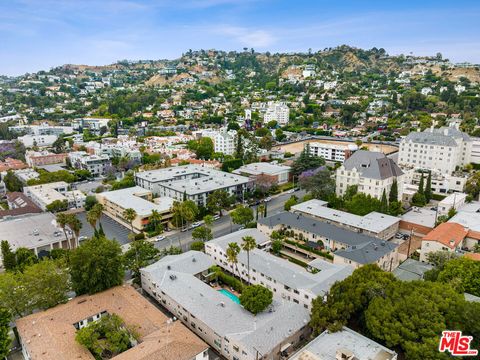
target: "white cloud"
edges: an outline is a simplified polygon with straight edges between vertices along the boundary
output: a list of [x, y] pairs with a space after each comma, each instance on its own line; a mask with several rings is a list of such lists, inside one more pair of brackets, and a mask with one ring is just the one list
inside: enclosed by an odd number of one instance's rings
[[235, 39], [235, 40], [248, 47], [255, 47], [264, 48], [270, 46], [276, 42], [275, 36], [269, 32], [265, 30], [244, 28], [244, 27], [223, 26], [216, 29], [216, 32], [225, 34]]

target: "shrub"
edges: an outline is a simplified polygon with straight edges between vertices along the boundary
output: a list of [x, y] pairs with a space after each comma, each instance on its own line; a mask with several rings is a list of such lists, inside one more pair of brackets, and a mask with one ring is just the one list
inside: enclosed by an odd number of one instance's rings
[[238, 279], [223, 272], [220, 267], [216, 266], [214, 266], [209, 270], [214, 272], [217, 279], [219, 281], [228, 286], [229, 286], [239, 293], [241, 293], [243, 289], [243, 284]]
[[273, 295], [272, 291], [263, 286], [259, 285], [253, 285], [249, 286], [246, 286], [240, 296], [240, 302], [243, 307], [250, 312], [255, 315], [261, 312], [267, 308], [272, 302]]

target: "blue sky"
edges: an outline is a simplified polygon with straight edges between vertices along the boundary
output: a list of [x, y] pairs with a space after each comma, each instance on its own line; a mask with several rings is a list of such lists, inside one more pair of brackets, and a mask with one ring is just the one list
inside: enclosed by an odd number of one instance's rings
[[440, 52], [452, 60], [480, 63], [480, 1], [383, 0], [317, 1], [294, 0], [290, 1], [274, 0], [0, 0], [0, 74], [17, 75], [69, 63], [96, 65], [107, 64], [122, 59], [152, 59], [175, 58], [189, 49], [206, 49], [241, 50], [244, 46], [261, 51], [307, 51], [310, 47], [314, 50], [345, 44], [364, 48], [383, 47], [391, 54], [406, 53], [425, 55]]

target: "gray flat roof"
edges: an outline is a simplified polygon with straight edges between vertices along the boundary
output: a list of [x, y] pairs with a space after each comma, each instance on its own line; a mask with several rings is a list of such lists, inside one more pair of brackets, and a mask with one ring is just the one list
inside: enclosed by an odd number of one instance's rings
[[[213, 191], [215, 190], [248, 183], [251, 180], [247, 177], [229, 173], [218, 170], [197, 165], [186, 165], [184, 166], [172, 167], [136, 173], [136, 178], [155, 183], [162, 183], [162, 186], [181, 192], [187, 192], [187, 194], [196, 194]], [[194, 176], [196, 178], [184, 178]]]
[[246, 173], [253, 175], [265, 174], [270, 175], [277, 175], [291, 170], [291, 167], [289, 166], [279, 164], [275, 164], [264, 162], [258, 162], [256, 163], [252, 163], [242, 166], [234, 171], [235, 174], [239, 174]]
[[142, 195], [147, 193], [151, 193], [150, 191], [138, 186], [128, 188], [100, 193], [99, 195], [125, 209], [129, 208], [133, 208], [139, 216], [147, 216], [151, 214], [153, 210], [157, 210], [160, 213], [168, 212], [172, 207], [174, 199], [167, 197], [161, 197], [159, 203], [154, 203], [142, 198], [137, 195]]
[[409, 258], [399, 265], [393, 272], [394, 276], [401, 280], [406, 281], [419, 280], [423, 279], [424, 273], [429, 270], [433, 269], [433, 266], [427, 263], [422, 262]]
[[400, 216], [401, 220], [412, 223], [428, 227], [433, 228], [435, 227], [436, 215], [436, 211], [425, 208], [420, 208], [414, 207], [407, 212]]
[[267, 354], [284, 340], [309, 323], [309, 311], [302, 306], [291, 302], [274, 300], [269, 309], [255, 316], [238, 304], [234, 302], [193, 275], [208, 269], [215, 264], [211, 258], [203, 253], [195, 251], [190, 251], [180, 255], [168, 256], [141, 270], [146, 275], [156, 283], [159, 289], [203, 323], [222, 337], [233, 339], [242, 344], [251, 355], [256, 353], [256, 349], [261, 353]]
[[[33, 249], [61, 241], [65, 239], [63, 232], [60, 227], [56, 226], [55, 216], [50, 213], [40, 213], [42, 214], [24, 215], [0, 221], [0, 239], [8, 241], [13, 250], [23, 247], [30, 249]], [[56, 231], [58, 235], [55, 235]]]
[[258, 223], [271, 227], [281, 224], [301, 229], [310, 233], [314, 234], [348, 245], [355, 245], [378, 240], [377, 238], [359, 233], [324, 222], [317, 220], [312, 217], [300, 214], [296, 214], [289, 212], [283, 212], [265, 218], [259, 219]]
[[[318, 296], [323, 296], [336, 281], [340, 281], [352, 274], [353, 268], [347, 265], [343, 265], [333, 264], [320, 259], [316, 259], [317, 267], [322, 270], [315, 274], [310, 273], [300, 266], [280, 258], [260, 249], [255, 249], [250, 252], [250, 267], [258, 272], [262, 273], [293, 289], [308, 289], [314, 294]], [[257, 229], [244, 229], [212, 240], [207, 243], [217, 245], [226, 251], [229, 243], [234, 242], [241, 244], [243, 236], [251, 236], [260, 244], [269, 239]], [[248, 260], [246, 252], [241, 251], [238, 257], [238, 262], [246, 265]]]
[[352, 352], [356, 359], [363, 360], [388, 360], [395, 359], [397, 355], [395, 352], [356, 332], [344, 326], [341, 331], [332, 333], [327, 330], [321, 334], [301, 349], [296, 353], [290, 357], [290, 360], [336, 360], [337, 350], [347, 350]]
[[447, 221], [457, 223], [462, 225], [470, 230], [476, 231], [480, 231], [480, 213], [474, 212], [469, 212], [461, 210], [456, 214], [453, 217]]
[[396, 217], [377, 212], [372, 212], [364, 216], [360, 216], [346, 212], [326, 207], [324, 201], [315, 199], [314, 199], [292, 206], [291, 211], [296, 212], [302, 212], [317, 217], [341, 223], [350, 226], [376, 233], [379, 233], [400, 222], [400, 219]]

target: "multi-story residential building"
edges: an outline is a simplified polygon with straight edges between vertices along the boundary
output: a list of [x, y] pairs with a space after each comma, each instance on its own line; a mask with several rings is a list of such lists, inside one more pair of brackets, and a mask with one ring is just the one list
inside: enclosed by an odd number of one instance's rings
[[437, 206], [437, 210], [438, 216], [447, 215], [449, 211], [453, 208], [456, 212], [457, 211], [466, 203], [468, 194], [463, 193], [453, 193], [448, 196], [442, 200], [438, 202]]
[[80, 296], [64, 304], [18, 319], [16, 322], [24, 360], [33, 360], [81, 359], [92, 360], [96, 358], [88, 349], [80, 344], [76, 339], [77, 330], [81, 329], [92, 323], [99, 321], [103, 316], [115, 314], [121, 318], [126, 328], [134, 330], [138, 337], [138, 341], [132, 341], [125, 351], [113, 357], [113, 359], [124, 360], [130, 359], [141, 360], [157, 359], [170, 360], [209, 360], [208, 345], [197, 337], [180, 322], [170, 319], [130, 286], [118, 286], [97, 294]]
[[338, 196], [343, 196], [349, 186], [356, 185], [359, 193], [364, 193], [373, 197], [380, 199], [384, 191], [388, 197], [392, 185], [396, 180], [398, 188], [398, 200], [402, 200], [404, 173], [394, 161], [381, 152], [374, 152], [363, 150], [358, 150], [339, 167], [336, 171], [336, 192]]
[[244, 165], [237, 169], [232, 172], [235, 174], [237, 174], [250, 177], [254, 179], [258, 176], [268, 176], [275, 183], [279, 185], [286, 184], [289, 180], [291, 171], [291, 167], [282, 164], [262, 162], [252, 163]]
[[360, 216], [346, 212], [326, 207], [328, 203], [321, 200], [314, 199], [292, 206], [291, 211], [294, 213], [300, 213], [311, 216], [318, 220], [340, 227], [370, 236], [376, 237], [385, 240], [393, 238], [398, 231], [399, 227], [400, 218], [377, 212], [372, 212], [364, 216]]
[[75, 130], [88, 129], [94, 133], [98, 133], [102, 127], [108, 127], [108, 122], [112, 119], [104, 118], [77, 118], [79, 119], [74, 119], [72, 122], [72, 128]]
[[54, 135], [57, 137], [62, 134], [73, 134], [73, 128], [69, 126], [51, 126], [48, 124], [43, 124], [41, 125], [25, 125], [13, 126], [9, 127], [10, 131], [18, 133], [23, 133], [27, 135], [43, 136], [46, 135]]
[[211, 240], [205, 244], [205, 253], [214, 259], [215, 263], [229, 272], [239, 276], [245, 281], [249, 281], [248, 262], [250, 266], [250, 283], [264, 286], [272, 291], [275, 297], [301, 305], [307, 309], [311, 309], [311, 302], [318, 297], [324, 297], [336, 281], [340, 281], [352, 274], [353, 270], [350, 266], [333, 264], [321, 259], [317, 259], [308, 265], [319, 271], [310, 272], [305, 269], [258, 248], [251, 250], [248, 255], [242, 251], [238, 256], [238, 263], [234, 265], [228, 261], [226, 252], [230, 243], [235, 242], [241, 246], [242, 238], [246, 236], [252, 236], [259, 246], [269, 243], [269, 238], [263, 233], [256, 229], [245, 229]]
[[68, 156], [73, 167], [80, 169], [88, 170], [93, 176], [100, 176], [104, 174], [107, 168], [111, 166], [111, 162], [109, 156], [105, 155], [90, 155], [83, 151], [69, 153]]
[[181, 202], [185, 199], [192, 200], [200, 206], [205, 206], [209, 194], [217, 190], [225, 190], [229, 195], [234, 196], [238, 199], [242, 199], [245, 191], [253, 186], [252, 181], [246, 177], [196, 165], [188, 165], [135, 173], [135, 182], [139, 186], [152, 191], [156, 196], [163, 197], [169, 197]]
[[53, 143], [57, 140], [58, 136], [56, 135], [23, 135], [25, 136], [20, 136], [17, 138], [24, 146], [28, 148], [33, 147], [47, 147], [53, 145]]
[[10, 192], [6, 194], [6, 198], [8, 206], [8, 210], [0, 210], [0, 218], [7, 217], [29, 214], [37, 213], [41, 213], [42, 211], [34, 202], [21, 192]]
[[73, 241], [73, 235], [70, 231], [66, 233], [70, 243], [69, 245], [61, 228], [56, 226], [55, 215], [48, 213], [42, 213], [38, 214], [27, 214], [4, 219], [0, 221], [0, 239], [8, 241], [13, 251], [19, 248], [26, 248], [32, 250], [37, 255], [45, 255], [53, 249], [60, 248], [68, 249], [75, 246], [75, 241]]
[[272, 304], [264, 311], [255, 316], [240, 305], [237, 297], [229, 290], [211, 286], [210, 268], [215, 265], [213, 258], [201, 252], [190, 251], [179, 255], [167, 256], [141, 270], [142, 288], [224, 358], [230, 360], [252, 360], [259, 359], [278, 360], [285, 355], [309, 334], [309, 311], [302, 306], [289, 301], [284, 301], [274, 297]]
[[380, 239], [330, 224], [305, 215], [288, 212], [283, 212], [259, 220], [257, 224], [258, 229], [264, 233], [270, 236], [273, 231], [283, 231], [287, 230], [292, 231], [300, 237], [306, 242], [310, 242], [318, 244], [322, 246], [327, 250], [333, 252], [334, 260], [334, 264], [347, 264], [356, 268], [366, 264], [376, 264], [385, 271], [393, 271], [399, 264], [401, 259], [398, 250], [398, 244]]
[[354, 144], [347, 144], [349, 145], [342, 144], [338, 144], [330, 142], [312, 142], [308, 144], [309, 148], [312, 155], [321, 157], [328, 161], [333, 161], [343, 163], [347, 159], [357, 150], [358, 150], [358, 146]]
[[23, 161], [16, 159], [6, 157], [3, 161], [0, 161], [0, 172], [5, 172], [9, 170], [19, 170], [24, 169], [28, 167]]
[[211, 138], [214, 144], [214, 151], [228, 155], [234, 155], [236, 148], [237, 134], [237, 130], [228, 130], [227, 127], [223, 127], [217, 130], [215, 129], [207, 129], [199, 131], [197, 136]]
[[17, 177], [22, 183], [22, 184], [26, 185], [29, 180], [36, 179], [41, 175], [36, 171], [30, 168], [19, 170], [18, 170], [14, 172], [16, 178]]
[[64, 163], [67, 156], [67, 154], [63, 153], [58, 154], [47, 151], [27, 151], [25, 156], [27, 164], [32, 167], [45, 166], [43, 165], [59, 164]]
[[97, 201], [103, 205], [103, 211], [114, 220], [119, 221], [128, 227], [130, 223], [124, 216], [124, 211], [129, 208], [134, 209], [136, 213], [136, 217], [131, 224], [136, 231], [143, 231], [149, 223], [153, 211], [156, 210], [161, 217], [160, 221], [165, 226], [172, 217], [171, 208], [175, 199], [166, 197], [158, 198], [153, 201], [153, 195], [151, 191], [138, 186], [129, 188], [96, 194]]
[[289, 121], [289, 117], [290, 111], [288, 107], [285, 103], [281, 102], [269, 102], [266, 111], [264, 115], [264, 123], [267, 123], [271, 121], [276, 121], [281, 126], [287, 125]]
[[397, 353], [366, 337], [344, 326], [341, 331], [333, 332], [326, 330], [290, 357], [290, 360], [382, 360], [397, 360]]
[[65, 182], [62, 181], [58, 182], [23, 187], [24, 194], [30, 198], [35, 204], [45, 211], [47, 210], [48, 205], [55, 201], [65, 202], [68, 208], [82, 208], [85, 204], [86, 196], [80, 190], [69, 190], [69, 185]]
[[[454, 192], [462, 192], [465, 186], [468, 176], [463, 174], [459, 174], [455, 173], [454, 175], [443, 173], [436, 171], [431, 171], [431, 188], [433, 193], [438, 194], [444, 194]], [[408, 185], [412, 185], [417, 188], [421, 180], [422, 173], [418, 170], [412, 169], [405, 169], [404, 172], [405, 172], [404, 183]], [[429, 174], [425, 173], [424, 172], [424, 182]]]
[[469, 163], [480, 163], [480, 139], [473, 138], [453, 127], [444, 127], [437, 129], [432, 127], [422, 132], [412, 132], [401, 141], [399, 150], [398, 161], [400, 166], [417, 169], [425, 169], [444, 174], [452, 175], [456, 169]]

